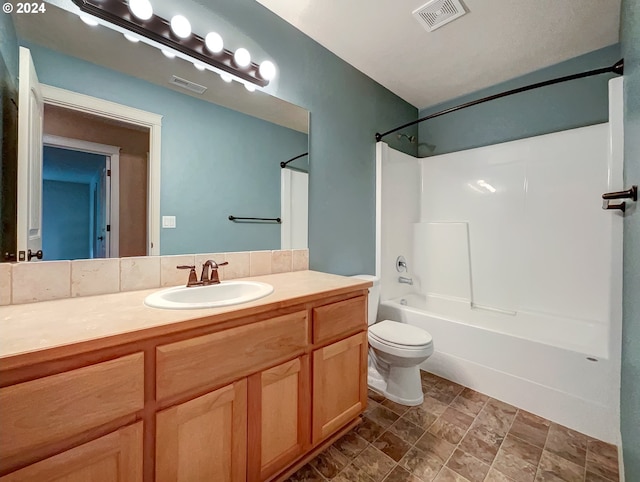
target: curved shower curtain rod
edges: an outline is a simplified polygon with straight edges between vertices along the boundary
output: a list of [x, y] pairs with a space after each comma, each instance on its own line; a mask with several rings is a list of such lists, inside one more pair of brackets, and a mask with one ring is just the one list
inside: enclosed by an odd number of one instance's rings
[[406, 123], [398, 127], [382, 133], [376, 133], [375, 136], [376, 141], [381, 141], [383, 137], [399, 130], [422, 122], [437, 117], [469, 107], [500, 98], [538, 88], [563, 82], [608, 73], [614, 73], [622, 76], [624, 69], [624, 59], [621, 59], [612, 66], [584, 72], [537, 83], [499, 93], [443, 110], [411, 122]]
[[288, 166], [286, 165], [295, 160], [308, 155], [308, 152], [307, 152], [292, 158], [285, 162], [280, 162], [280, 167], [283, 168], [287, 167]]

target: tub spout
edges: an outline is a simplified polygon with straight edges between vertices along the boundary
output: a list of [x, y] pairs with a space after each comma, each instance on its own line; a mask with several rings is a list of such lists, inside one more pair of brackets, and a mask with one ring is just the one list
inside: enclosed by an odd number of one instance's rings
[[399, 283], [405, 283], [403, 284], [413, 285], [413, 281], [412, 278], [401, 276], [398, 279]]

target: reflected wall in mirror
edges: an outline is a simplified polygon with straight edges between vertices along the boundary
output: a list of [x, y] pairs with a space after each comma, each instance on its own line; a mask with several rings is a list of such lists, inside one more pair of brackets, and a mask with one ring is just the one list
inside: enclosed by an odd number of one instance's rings
[[[86, 237], [90, 257], [104, 253], [113, 256], [223, 252], [306, 247], [306, 188], [292, 187], [291, 183], [307, 183], [309, 160], [305, 155], [281, 170], [279, 163], [308, 152], [309, 112], [260, 91], [248, 92], [240, 83], [227, 84], [212, 72], [201, 72], [182, 59], [166, 59], [159, 50], [144, 44], [131, 44], [121, 34], [102, 27], [90, 27], [81, 22], [77, 15], [47, 4], [47, 12], [41, 16], [12, 16], [20, 44], [29, 48], [40, 83], [87, 95], [162, 116], [161, 143], [160, 207], [155, 223], [175, 221], [175, 227], [161, 228], [158, 242], [144, 217], [153, 215], [148, 199], [147, 189], [149, 140], [135, 140], [136, 134], [148, 139], [148, 131], [138, 126], [101, 118], [59, 107], [46, 106], [44, 113], [44, 134], [120, 147], [118, 207], [109, 213], [99, 206], [111, 207], [106, 181], [94, 176], [84, 197], [91, 202], [81, 208], [89, 219], [77, 236]], [[70, 236], [71, 230], [61, 229], [62, 213], [81, 210], [77, 202], [65, 201], [70, 211], [58, 211], [55, 220], [45, 218], [53, 211], [48, 206], [43, 209], [43, 246], [47, 246], [47, 232], [53, 229]], [[175, 75], [207, 88], [202, 95], [169, 83]], [[100, 245], [100, 241], [114, 231], [113, 219], [104, 216], [119, 214], [117, 243], [111, 242], [112, 250]], [[283, 223], [231, 222], [228, 215], [241, 217], [282, 218]], [[123, 239], [144, 237], [144, 247], [126, 245]], [[113, 132], [132, 129], [130, 138], [121, 139]], [[45, 202], [51, 198], [51, 185], [44, 190]], [[296, 219], [293, 229], [304, 235], [291, 235], [291, 219]], [[296, 212], [298, 203], [303, 205], [303, 216]], [[53, 254], [49, 257], [45, 248], [44, 259], [59, 259]], [[45, 174], [50, 171], [45, 157]], [[282, 174], [295, 169], [296, 175]]]

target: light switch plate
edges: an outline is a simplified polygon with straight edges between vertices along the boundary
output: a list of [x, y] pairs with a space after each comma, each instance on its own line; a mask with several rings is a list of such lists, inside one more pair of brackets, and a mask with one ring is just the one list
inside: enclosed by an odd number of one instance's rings
[[176, 228], [176, 216], [162, 216], [162, 227], [165, 228]]

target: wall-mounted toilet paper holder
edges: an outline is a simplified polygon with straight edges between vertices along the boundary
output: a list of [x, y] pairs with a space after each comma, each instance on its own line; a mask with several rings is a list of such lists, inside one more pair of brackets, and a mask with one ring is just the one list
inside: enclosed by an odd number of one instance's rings
[[606, 193], [602, 195], [603, 203], [603, 209], [607, 210], [611, 210], [615, 209], [620, 210], [625, 213], [626, 209], [626, 202], [623, 202], [615, 204], [610, 204], [610, 201], [614, 199], [629, 199], [633, 201], [633, 202], [637, 202], [638, 196], [638, 185], [633, 185], [630, 189], [621, 191]]

